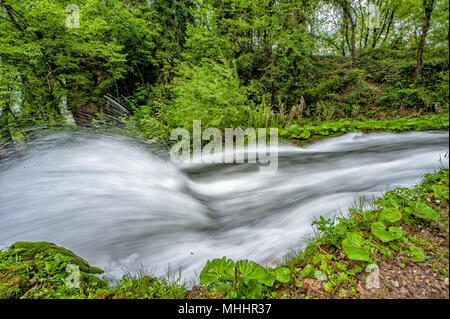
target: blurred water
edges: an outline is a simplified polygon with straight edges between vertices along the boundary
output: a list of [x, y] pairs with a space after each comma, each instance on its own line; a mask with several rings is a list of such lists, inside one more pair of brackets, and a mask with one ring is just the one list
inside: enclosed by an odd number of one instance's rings
[[94, 265], [106, 270], [106, 276], [116, 278], [127, 272], [135, 272], [141, 268], [159, 276], [165, 276], [169, 267], [174, 271], [182, 270], [183, 280], [193, 280], [208, 259], [225, 256], [236, 260], [246, 258], [269, 266], [295, 249], [299, 248], [312, 233], [311, 222], [319, 216], [331, 217], [340, 210], [344, 212], [356, 200], [362, 196], [375, 197], [390, 189], [401, 186], [413, 186], [426, 173], [448, 164], [449, 132], [414, 132], [399, 134], [378, 133], [372, 134], [355, 133], [329, 139], [302, 148], [287, 144], [278, 146], [279, 168], [275, 174], [268, 175], [260, 174], [258, 164], [173, 164], [145, 146], [119, 135], [95, 135], [91, 133], [61, 132], [45, 136], [34, 141], [20, 158], [0, 160], [0, 246], [6, 246], [17, 241], [50, 241], [74, 251]]

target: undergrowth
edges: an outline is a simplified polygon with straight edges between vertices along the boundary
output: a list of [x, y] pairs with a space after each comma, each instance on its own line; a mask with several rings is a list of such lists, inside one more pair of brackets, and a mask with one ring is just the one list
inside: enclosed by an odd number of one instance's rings
[[279, 133], [282, 138], [298, 140], [310, 140], [319, 138], [336, 136], [351, 132], [374, 132], [379, 131], [394, 132], [415, 131], [438, 130], [447, 130], [449, 127], [449, 117], [448, 113], [440, 113], [442, 114], [432, 116], [412, 117], [405, 117], [386, 120], [360, 120], [344, 119], [333, 122], [314, 122], [306, 124], [291, 124], [287, 129], [281, 129]]

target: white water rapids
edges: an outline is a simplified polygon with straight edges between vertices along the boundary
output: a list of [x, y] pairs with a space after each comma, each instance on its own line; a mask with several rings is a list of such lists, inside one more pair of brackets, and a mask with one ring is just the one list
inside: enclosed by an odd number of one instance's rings
[[88, 260], [90, 264], [104, 269], [109, 277], [119, 277], [125, 272], [135, 272], [142, 268], [158, 276], [165, 276], [169, 267], [174, 271], [181, 270], [183, 280], [195, 280], [207, 260], [226, 256], [235, 260], [248, 259], [267, 265], [278, 261], [292, 251], [300, 248], [307, 237], [312, 235], [311, 222], [320, 216], [331, 217], [340, 211], [345, 212], [362, 194], [367, 197], [378, 196], [390, 189], [401, 186], [411, 187], [420, 181], [423, 175], [448, 164], [449, 132], [412, 132], [399, 134], [379, 133], [369, 134], [353, 133], [319, 142], [305, 147], [279, 144], [279, 167], [275, 174], [259, 174], [258, 164], [220, 164], [174, 165], [165, 157], [158, 156], [139, 143], [119, 135], [100, 135], [62, 132], [42, 137], [18, 158], [0, 160], [0, 247], [5, 247], [17, 241], [48, 241], [65, 247]]

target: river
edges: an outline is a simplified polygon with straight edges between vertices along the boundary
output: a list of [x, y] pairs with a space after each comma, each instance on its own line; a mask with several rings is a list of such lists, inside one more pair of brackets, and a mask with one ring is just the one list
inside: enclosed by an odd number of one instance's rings
[[368, 199], [376, 198], [390, 189], [401, 186], [410, 187], [419, 182], [424, 174], [448, 166], [449, 132], [374, 133], [370, 134], [353, 133], [325, 140], [303, 147], [280, 143], [278, 150], [278, 170], [273, 174], [260, 174], [257, 164], [172, 164], [164, 152], [119, 135], [65, 132], [44, 135], [34, 141], [20, 157], [0, 161], [0, 246], [5, 247], [17, 241], [49, 241], [65, 247], [88, 260], [90, 264], [105, 269], [105, 278], [119, 278], [123, 273], [143, 270], [158, 276], [168, 276], [168, 270], [177, 275], [180, 270], [183, 281], [195, 281], [207, 259], [226, 256], [235, 260], [248, 259], [271, 266], [290, 253], [301, 248], [313, 233], [312, 222], [320, 216], [329, 217], [344, 213], [363, 196]]

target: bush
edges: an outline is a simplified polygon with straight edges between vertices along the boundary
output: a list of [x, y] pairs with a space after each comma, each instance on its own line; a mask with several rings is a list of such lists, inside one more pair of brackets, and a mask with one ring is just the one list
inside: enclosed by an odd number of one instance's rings
[[426, 111], [430, 111], [430, 97], [428, 93], [422, 88], [410, 88], [406, 89], [399, 89], [385, 92], [378, 100], [378, 104], [388, 107], [403, 107], [409, 109], [418, 109]]
[[231, 67], [226, 64], [220, 64], [205, 60], [199, 65], [183, 64], [179, 69], [170, 91], [173, 96], [173, 100], [167, 105], [163, 106], [163, 121], [169, 126], [175, 128], [180, 126], [192, 131], [193, 120], [202, 120], [202, 128], [215, 127], [222, 129], [230, 127], [238, 127], [247, 121], [250, 108], [248, 104], [245, 88], [241, 87], [234, 67]]

